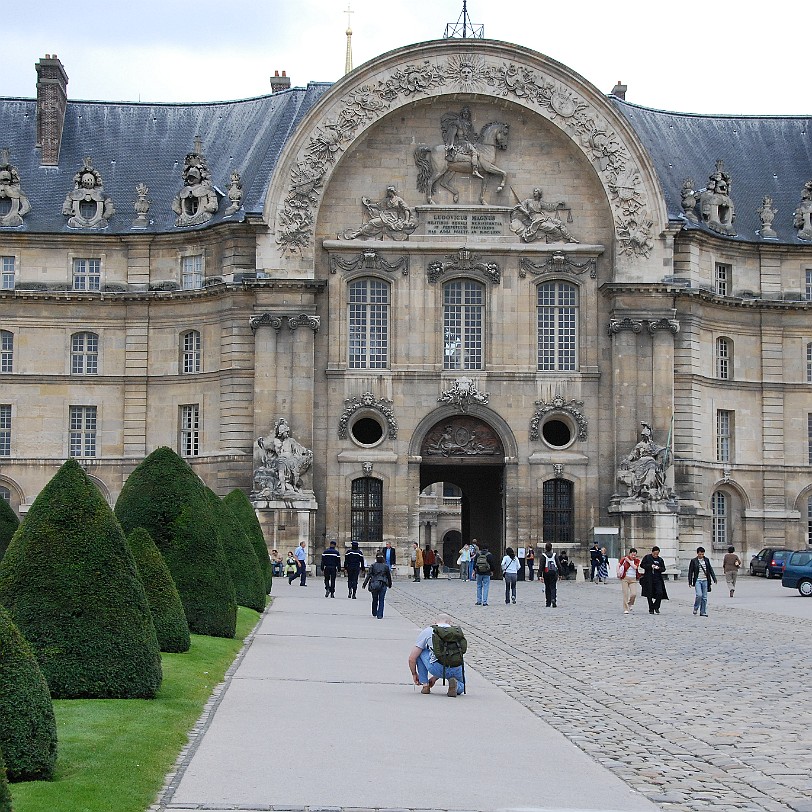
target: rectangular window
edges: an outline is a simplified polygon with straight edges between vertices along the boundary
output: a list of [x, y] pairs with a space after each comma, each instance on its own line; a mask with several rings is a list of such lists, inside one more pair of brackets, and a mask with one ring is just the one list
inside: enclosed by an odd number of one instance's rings
[[725, 549], [728, 545], [728, 501], [726, 496], [722, 491], [718, 491], [713, 494], [712, 501], [713, 524], [712, 533], [712, 542], [714, 549]]
[[181, 283], [182, 289], [187, 290], [199, 289], [203, 287], [203, 255], [195, 255], [182, 257], [182, 278]]
[[812, 412], [808, 416], [808, 464], [812, 465]]
[[730, 377], [730, 345], [728, 339], [724, 338], [719, 338], [716, 343], [717, 355], [717, 378], [727, 381]]
[[807, 300], [812, 300], [812, 269], [806, 269], [805, 274], [805, 294], [804, 298]]
[[483, 329], [483, 287], [479, 283], [470, 281], [449, 282], [444, 288], [444, 369], [482, 369]]
[[8, 331], [0, 331], [0, 373], [11, 373], [13, 370], [13, 364], [14, 334]]
[[4, 404], [0, 406], [0, 456], [10, 456], [11, 452], [11, 405]]
[[734, 412], [726, 410], [717, 410], [716, 416], [717, 448], [716, 458], [718, 462], [730, 462], [732, 458], [733, 428], [733, 422]]
[[201, 340], [200, 333], [196, 331], [190, 331], [182, 335], [182, 370], [184, 374], [192, 374], [199, 373], [201, 368]]
[[807, 504], [807, 520], [808, 526], [807, 535], [807, 543], [812, 546], [812, 497], [809, 497]]
[[97, 406], [70, 406], [69, 413], [69, 452], [71, 457], [96, 457], [97, 410]]
[[180, 405], [180, 454], [184, 457], [191, 457], [199, 455], [200, 447], [200, 413], [198, 404]]
[[4, 256], [0, 258], [0, 289], [5, 290], [13, 290], [15, 286], [15, 264], [16, 258], [12, 256]]
[[537, 291], [537, 321], [538, 367], [539, 371], [572, 371], [576, 370], [577, 324], [577, 289], [571, 284], [554, 282], [540, 285]]
[[80, 291], [99, 291], [101, 286], [101, 259], [79, 258], [74, 258], [73, 263], [73, 290]]
[[806, 361], [807, 373], [806, 378], [808, 383], [812, 383], [812, 343], [808, 343], [806, 347]]
[[732, 265], [724, 263], [716, 263], [715, 280], [715, 290], [718, 296], [727, 296], [731, 295], [732, 287]]
[[72, 334], [71, 341], [71, 374], [80, 375], [98, 375], [98, 361], [99, 341], [98, 334], [87, 332]]
[[348, 364], [351, 369], [382, 369], [388, 366], [388, 340], [389, 288], [387, 283], [374, 279], [367, 279], [351, 283], [349, 287], [349, 351]]

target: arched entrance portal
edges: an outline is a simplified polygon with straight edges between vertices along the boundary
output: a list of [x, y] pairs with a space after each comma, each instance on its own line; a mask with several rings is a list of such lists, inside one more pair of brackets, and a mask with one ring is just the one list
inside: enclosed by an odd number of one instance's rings
[[438, 421], [425, 435], [421, 448], [420, 489], [440, 481], [454, 484], [462, 491], [461, 508], [461, 532], [456, 549], [444, 549], [446, 563], [453, 566], [460, 546], [476, 538], [480, 544], [486, 544], [495, 557], [501, 555], [504, 548], [504, 486], [505, 454], [501, 440], [493, 428], [483, 420], [469, 415], [456, 415]]

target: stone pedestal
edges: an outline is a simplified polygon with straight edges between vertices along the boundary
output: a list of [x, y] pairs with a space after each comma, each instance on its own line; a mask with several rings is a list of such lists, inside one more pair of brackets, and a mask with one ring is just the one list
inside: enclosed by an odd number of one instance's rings
[[308, 565], [314, 564], [314, 556], [321, 551], [323, 545], [315, 543], [315, 522], [318, 504], [312, 491], [302, 491], [284, 499], [253, 499], [252, 502], [263, 532], [268, 550], [276, 549], [283, 559], [303, 541], [306, 545]]
[[624, 498], [614, 497], [608, 509], [609, 514], [620, 518], [621, 542], [624, 554], [632, 547], [636, 548], [641, 558], [655, 546], [660, 547], [660, 555], [666, 565], [666, 577], [676, 578], [680, 573], [679, 538], [677, 508], [675, 503], [646, 501], [632, 498]]

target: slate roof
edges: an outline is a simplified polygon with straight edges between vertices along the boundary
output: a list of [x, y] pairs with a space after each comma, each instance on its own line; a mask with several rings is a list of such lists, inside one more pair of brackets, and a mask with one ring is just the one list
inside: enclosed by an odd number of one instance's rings
[[[243, 209], [230, 219], [262, 211], [268, 183], [285, 142], [305, 114], [331, 85], [327, 83], [312, 83], [306, 86], [246, 100], [199, 104], [157, 104], [68, 101], [58, 167], [40, 167], [40, 151], [36, 149], [36, 101], [32, 99], [0, 99], [0, 147], [9, 147], [11, 163], [19, 169], [22, 191], [27, 195], [33, 208], [18, 231], [38, 233], [91, 233], [108, 234], [141, 233], [131, 231], [136, 184], [146, 182], [152, 203], [148, 216], [153, 221], [147, 232], [177, 232], [171, 202], [183, 185], [182, 173], [186, 154], [193, 151], [195, 135], [200, 135], [214, 186], [226, 194], [232, 170], [241, 173], [243, 188]], [[73, 175], [81, 168], [85, 156], [92, 156], [94, 167], [101, 173], [105, 194], [112, 197], [116, 211], [107, 228], [99, 231], [69, 229], [61, 210], [66, 194], [73, 189]], [[214, 218], [199, 229], [221, 221], [229, 202], [226, 197]]]
[[[648, 150], [657, 171], [666, 201], [669, 219], [681, 219], [681, 191], [684, 178], [693, 178], [696, 190], [704, 188], [718, 158], [724, 161], [725, 170], [731, 175], [731, 194], [736, 214], [735, 227], [739, 236], [721, 238], [742, 242], [807, 244], [797, 238], [797, 232], [792, 223], [793, 213], [799, 204], [804, 183], [812, 177], [812, 117], [698, 115], [674, 113], [641, 107], [611, 96], [610, 101], [635, 129]], [[766, 194], [773, 198], [773, 208], [778, 210], [772, 226], [778, 236], [776, 240], [764, 240], [756, 233], [762, 224], [757, 213]], [[687, 223], [686, 227], [705, 228]]]

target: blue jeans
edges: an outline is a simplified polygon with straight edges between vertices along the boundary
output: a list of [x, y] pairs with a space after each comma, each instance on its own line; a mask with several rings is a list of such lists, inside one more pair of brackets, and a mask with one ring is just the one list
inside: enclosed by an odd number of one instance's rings
[[708, 582], [707, 580], [696, 580], [695, 587], [696, 596], [694, 604], [694, 613], [699, 608], [701, 616], [707, 615]]
[[477, 603], [488, 604], [488, 596], [491, 577], [490, 574], [485, 574], [477, 573], [476, 577], [477, 591]]
[[383, 619], [384, 611], [385, 595], [387, 590], [387, 586], [383, 586], [379, 591], [372, 592], [372, 615], [379, 619]]
[[[421, 653], [417, 661], [418, 679], [422, 685], [428, 684], [429, 679], [429, 675], [442, 679], [443, 677], [443, 666], [436, 662], [430, 663], [431, 652], [425, 648]], [[458, 680], [458, 694], [462, 693], [464, 689], [463, 674], [462, 666], [445, 668], [445, 679], [454, 678]]]

